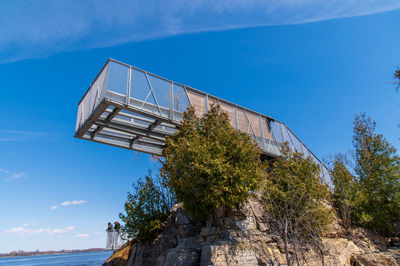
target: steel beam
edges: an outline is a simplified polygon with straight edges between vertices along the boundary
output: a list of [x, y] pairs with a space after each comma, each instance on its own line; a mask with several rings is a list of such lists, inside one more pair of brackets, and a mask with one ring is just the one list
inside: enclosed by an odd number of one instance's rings
[[[106, 121], [110, 121], [120, 112], [121, 108], [115, 107], [111, 113], [107, 116]], [[101, 131], [104, 127], [105, 126], [97, 126], [97, 127], [92, 133], [91, 139], [93, 139], [97, 133]]]

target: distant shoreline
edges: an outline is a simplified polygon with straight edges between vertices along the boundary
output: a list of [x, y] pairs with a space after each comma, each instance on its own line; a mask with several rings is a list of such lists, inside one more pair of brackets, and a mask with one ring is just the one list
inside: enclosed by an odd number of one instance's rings
[[109, 251], [109, 249], [99, 248], [91, 248], [89, 249], [83, 249], [69, 250], [49, 251], [38, 251], [40, 250], [34, 251], [12, 251], [8, 253], [0, 253], [0, 258], [21, 257], [27, 256], [46, 255], [66, 254], [75, 253], [94, 252], [105, 251]]

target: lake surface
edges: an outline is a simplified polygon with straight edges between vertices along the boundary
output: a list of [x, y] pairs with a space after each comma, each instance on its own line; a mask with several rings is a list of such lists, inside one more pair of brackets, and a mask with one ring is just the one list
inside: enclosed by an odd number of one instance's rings
[[31, 265], [58, 265], [62, 266], [66, 265], [70, 266], [81, 265], [100, 265], [111, 255], [113, 251], [101, 251], [99, 252], [88, 252], [78, 253], [62, 254], [46, 255], [28, 256], [18, 257], [4, 258], [0, 258], [0, 266], [10, 265], [14, 266], [15, 265], [21, 266], [22, 265], [26, 266]]

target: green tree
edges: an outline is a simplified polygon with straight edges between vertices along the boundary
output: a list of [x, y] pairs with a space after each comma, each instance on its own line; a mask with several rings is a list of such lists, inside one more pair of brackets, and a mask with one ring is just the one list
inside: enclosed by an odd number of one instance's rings
[[145, 241], [150, 239], [156, 235], [162, 228], [162, 224], [167, 218], [174, 203], [174, 198], [167, 187], [161, 182], [161, 178], [157, 177], [158, 178], [153, 178], [150, 171], [149, 174], [145, 177], [145, 181], [139, 180], [135, 186], [134, 185], [133, 193], [128, 193], [128, 198], [125, 204], [126, 215], [120, 213], [120, 218], [125, 224], [125, 229], [129, 237], [141, 241]]
[[333, 199], [334, 197], [334, 205], [337, 210], [340, 217], [341, 217], [343, 226], [347, 229], [351, 227], [351, 213], [352, 203], [354, 199], [354, 195], [356, 191], [356, 181], [354, 176], [350, 172], [345, 165], [341, 158], [337, 157], [333, 163], [333, 170], [331, 174], [334, 188]]
[[271, 229], [283, 239], [285, 250], [287, 265], [292, 265], [293, 261], [297, 261], [298, 266], [308, 247], [313, 247], [321, 254], [322, 262], [324, 251], [319, 238], [331, 220], [331, 210], [326, 203], [330, 198], [330, 192], [327, 185], [323, 183], [320, 177], [320, 170], [317, 164], [313, 161], [311, 157], [304, 158], [303, 154], [291, 151], [287, 144], [282, 148], [282, 156], [277, 158], [270, 169], [263, 193], [267, 212], [273, 225]]
[[353, 143], [355, 151], [355, 156], [356, 166], [355, 171], [358, 176], [358, 185], [354, 205], [355, 205], [354, 212], [357, 223], [385, 234], [391, 234], [395, 223], [399, 221], [400, 217], [400, 158], [396, 153], [396, 149], [380, 134], [375, 134], [375, 122], [364, 114], [356, 116], [354, 123], [353, 133]]
[[247, 134], [236, 130], [230, 125], [228, 115], [220, 109], [219, 104], [212, 104], [209, 112], [201, 118], [196, 117], [194, 108], [190, 107], [184, 114], [183, 122], [179, 129], [174, 136], [166, 139], [166, 146], [163, 151], [163, 159], [162, 175], [176, 196], [178, 201], [183, 203], [186, 209], [191, 216], [199, 221], [205, 221], [214, 210], [220, 207], [235, 207], [242, 203], [249, 195], [249, 191], [256, 191], [263, 180], [264, 174], [261, 159], [261, 150], [253, 139]]

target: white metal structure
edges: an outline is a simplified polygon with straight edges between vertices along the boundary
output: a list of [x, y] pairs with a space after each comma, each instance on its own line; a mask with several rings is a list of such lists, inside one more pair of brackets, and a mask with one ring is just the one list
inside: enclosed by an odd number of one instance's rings
[[127, 236], [124, 230], [118, 230], [112, 229], [110, 230], [106, 230], [107, 237], [106, 238], [106, 247], [104, 248], [111, 250], [116, 250], [120, 248], [127, 240]]
[[321, 169], [321, 175], [329, 184], [330, 180], [329, 172], [323, 164], [296, 136], [284, 123], [272, 118], [187, 86], [169, 80], [113, 59], [109, 58], [79, 103], [75, 137], [160, 156], [165, 143], [165, 136], [173, 136], [183, 117], [183, 113], [190, 104], [195, 107], [197, 115], [201, 115], [207, 112], [212, 102], [218, 102], [223, 110], [228, 114], [232, 126], [251, 135], [258, 143], [266, 155], [276, 157], [280, 155], [280, 147], [286, 141], [292, 149], [300, 152], [307, 156], [311, 156]]

